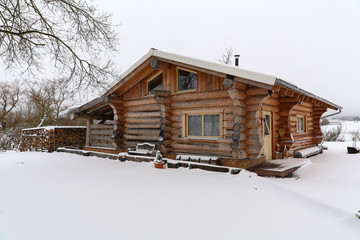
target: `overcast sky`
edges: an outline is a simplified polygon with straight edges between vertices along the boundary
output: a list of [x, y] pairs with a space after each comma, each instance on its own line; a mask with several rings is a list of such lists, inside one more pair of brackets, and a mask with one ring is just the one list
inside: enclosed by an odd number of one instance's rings
[[296, 1], [286, 0], [259, 1], [248, 0], [197, 1], [193, 0], [171, 1], [149, 0], [126, 1], [96, 0], [100, 8], [112, 12], [114, 23], [121, 24], [119, 28], [121, 43], [118, 62], [123, 72], [153, 47], [161, 50], [211, 61], [215, 61], [225, 52], [225, 48], [233, 48], [237, 54], [241, 54], [240, 67], [251, 70], [272, 75], [294, 83], [300, 87], [344, 107], [343, 112], [351, 115], [360, 113], [360, 1], [305, 0]]
[[120, 53], [117, 60], [122, 72], [133, 64], [153, 47], [161, 50], [210, 61], [215, 61], [225, 52], [225, 48], [233, 48], [236, 54], [240, 54], [240, 67], [251, 70], [272, 75], [295, 84], [304, 89], [344, 107], [344, 113], [348, 115], [360, 115], [360, 79], [358, 71], [360, 70], [360, 0], [343, 0], [339, 1], [325, 0], [302, 0], [298, 1], [284, 0], [237, 0], [207, 1], [185, 0], [180, 1], [156, 0], [117, 1], [111, 0], [94, 0], [100, 9], [113, 13], [113, 23], [122, 25], [117, 28], [121, 40]]

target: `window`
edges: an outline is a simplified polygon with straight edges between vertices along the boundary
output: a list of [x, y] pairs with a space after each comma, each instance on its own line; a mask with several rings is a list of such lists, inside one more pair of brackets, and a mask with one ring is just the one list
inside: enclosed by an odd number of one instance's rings
[[187, 136], [192, 137], [219, 137], [220, 135], [220, 114], [190, 114], [188, 115], [187, 116]]
[[147, 83], [147, 95], [152, 95], [151, 91], [154, 90], [162, 90], [163, 88], [163, 74], [161, 73], [150, 79]]
[[297, 116], [297, 132], [301, 133], [306, 132], [306, 120], [305, 116]]
[[197, 74], [195, 71], [187, 70], [182, 68], [178, 68], [177, 71], [177, 91], [183, 91], [196, 90], [197, 88]]
[[266, 114], [264, 120], [264, 136], [270, 135], [271, 129], [270, 123], [271, 123], [270, 117], [271, 116]]

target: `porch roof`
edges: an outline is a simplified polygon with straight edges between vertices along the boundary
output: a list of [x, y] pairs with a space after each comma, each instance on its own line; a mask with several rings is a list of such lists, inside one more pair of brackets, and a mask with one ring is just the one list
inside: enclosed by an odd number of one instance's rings
[[74, 119], [77, 118], [77, 119], [93, 117], [94, 119], [98, 118], [105, 119], [113, 119], [113, 111], [111, 107], [104, 96], [103, 96], [96, 98], [89, 102], [77, 108], [72, 110], [70, 113], [70, 118]]

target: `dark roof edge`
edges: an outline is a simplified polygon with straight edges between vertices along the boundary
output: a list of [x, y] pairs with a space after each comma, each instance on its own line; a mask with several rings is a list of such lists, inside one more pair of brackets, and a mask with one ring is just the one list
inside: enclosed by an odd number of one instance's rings
[[305, 95], [307, 96], [323, 102], [327, 104], [332, 106], [333, 107], [338, 109], [342, 109], [343, 107], [333, 103], [327, 100], [317, 96], [307, 91], [300, 88], [295, 85], [278, 78], [277, 78], [275, 82], [275, 83], [290, 89]]

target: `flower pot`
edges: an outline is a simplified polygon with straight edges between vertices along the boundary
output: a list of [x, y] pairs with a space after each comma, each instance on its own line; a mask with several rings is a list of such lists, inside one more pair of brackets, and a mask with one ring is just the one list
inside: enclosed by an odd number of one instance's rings
[[357, 147], [349, 146], [348, 145], [347, 150], [349, 154], [354, 154], [359, 153], [359, 149]]
[[164, 162], [160, 163], [153, 162], [155, 163], [154, 164], [155, 168], [159, 168], [160, 169], [164, 168], [164, 164], [166, 164]]

